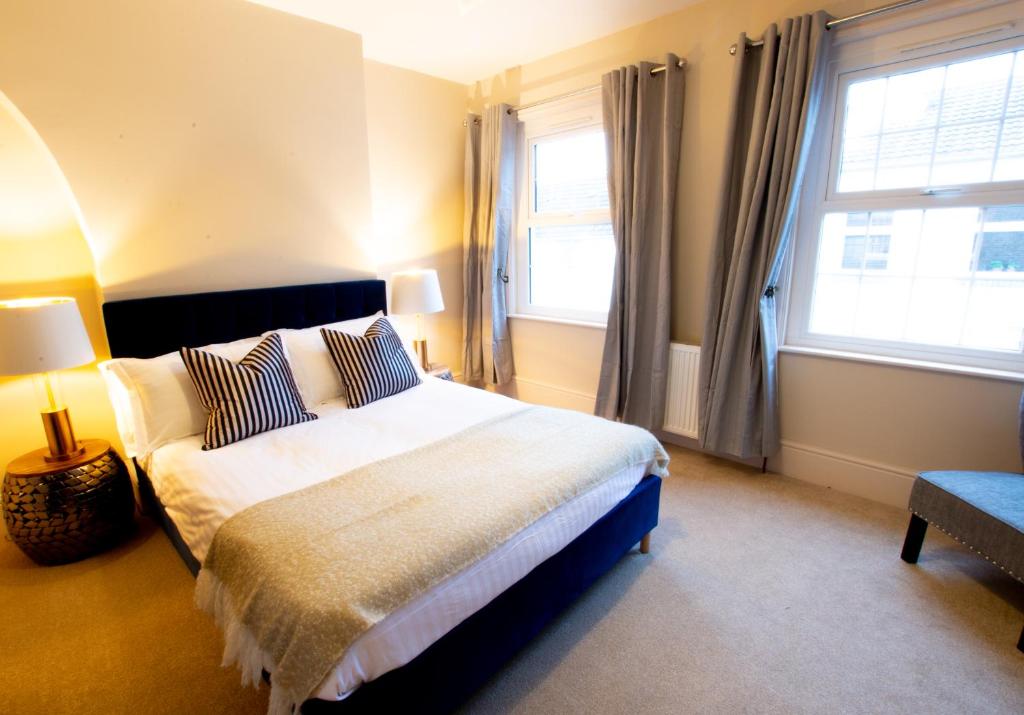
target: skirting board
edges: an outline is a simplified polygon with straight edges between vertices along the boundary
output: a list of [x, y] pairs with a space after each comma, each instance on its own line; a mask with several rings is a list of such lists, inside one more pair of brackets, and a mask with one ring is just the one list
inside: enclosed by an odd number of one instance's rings
[[[780, 453], [768, 461], [769, 471], [904, 509], [907, 505], [911, 488], [916, 474], [912, 471], [798, 443], [783, 440]], [[595, 395], [576, 391], [517, 376], [515, 380], [515, 397], [527, 402], [593, 413]], [[702, 451], [695, 439], [661, 430], [656, 434], [661, 440], [695, 451]], [[734, 460], [756, 468], [761, 466], [760, 460]]]
[[791, 477], [901, 508], [906, 508], [916, 474], [910, 470], [858, 458], [806, 445], [783, 440], [780, 452], [768, 461], [769, 470]]
[[526, 402], [580, 411], [589, 414], [593, 413], [596, 397], [595, 395], [577, 391], [537, 381], [516, 376], [514, 380], [515, 386], [515, 397]]

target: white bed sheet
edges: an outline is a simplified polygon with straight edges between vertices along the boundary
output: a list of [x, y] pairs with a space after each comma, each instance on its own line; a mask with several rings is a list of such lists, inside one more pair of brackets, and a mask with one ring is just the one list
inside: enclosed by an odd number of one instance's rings
[[[262, 434], [218, 450], [201, 451], [201, 434], [166, 445], [142, 460], [156, 493], [194, 555], [202, 562], [219, 526], [229, 517], [254, 504], [341, 475], [360, 466], [428, 444], [483, 421], [526, 408], [524, 403], [488, 392], [429, 377], [418, 387], [352, 411], [339, 400], [317, 405], [318, 420]], [[316, 697], [329, 700], [343, 699], [362, 684], [407, 663], [550, 556], [562, 549], [628, 494], [653, 465], [644, 462], [627, 468], [600, 486], [555, 509], [471, 567], [440, 584], [381, 621], [355, 641], [335, 669], [323, 681]]]

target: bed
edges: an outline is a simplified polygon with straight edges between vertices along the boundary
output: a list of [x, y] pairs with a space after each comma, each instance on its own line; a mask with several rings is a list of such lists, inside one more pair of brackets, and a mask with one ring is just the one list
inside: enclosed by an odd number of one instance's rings
[[[457, 707], [566, 607], [639, 542], [646, 552], [650, 533], [657, 523], [661, 479], [635, 469], [615, 474], [608, 482], [556, 508], [476, 563], [389, 616], [357, 640], [302, 708], [303, 712], [355, 713], [388, 711], [445, 712]], [[425, 378], [421, 386], [356, 411], [326, 402], [318, 408], [318, 420], [240, 442], [230, 451], [201, 452], [197, 438], [177, 440], [135, 461], [144, 506], [159, 523], [191, 572], [196, 575], [218, 524], [248, 506], [418, 445], [427, 445], [479, 421], [526, 408], [519, 402], [434, 378]], [[387, 312], [384, 281], [370, 280], [173, 296], [105, 303], [104, 316], [112, 357], [152, 358], [185, 347], [223, 343], [272, 330], [305, 328]], [[299, 476], [285, 488], [276, 477], [286, 466]], [[343, 440], [324, 435], [346, 435]]]

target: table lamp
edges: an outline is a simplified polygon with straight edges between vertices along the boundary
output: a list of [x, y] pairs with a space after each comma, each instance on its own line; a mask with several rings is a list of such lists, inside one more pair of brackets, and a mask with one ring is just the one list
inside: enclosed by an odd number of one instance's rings
[[48, 462], [61, 462], [81, 456], [84, 452], [82, 444], [76, 441], [67, 409], [62, 400], [57, 371], [86, 364], [96, 359], [75, 300], [71, 298], [56, 297], [0, 301], [0, 376], [34, 375], [49, 452], [43, 458]]
[[430, 370], [427, 349], [427, 343], [423, 329], [423, 314], [443, 311], [444, 307], [442, 295], [436, 270], [429, 269], [395, 272], [391, 277], [391, 311], [399, 315], [415, 314], [417, 322], [417, 335], [414, 341], [414, 348], [424, 370]]

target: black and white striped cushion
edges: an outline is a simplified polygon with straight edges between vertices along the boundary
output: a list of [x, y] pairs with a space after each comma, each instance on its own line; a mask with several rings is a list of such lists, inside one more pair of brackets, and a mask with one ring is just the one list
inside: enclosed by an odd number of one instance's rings
[[210, 412], [205, 434], [204, 450], [215, 449], [263, 432], [298, 423], [316, 419], [317, 415], [306, 411], [287, 360], [281, 337], [275, 333], [263, 340], [237, 363], [205, 351], [184, 347], [179, 352], [198, 393], [200, 401]]
[[386, 318], [375, 320], [362, 337], [324, 328], [321, 333], [346, 388], [348, 404], [350, 408], [357, 408], [386, 397], [393, 395], [420, 384], [420, 378], [403, 346], [400, 338]]

